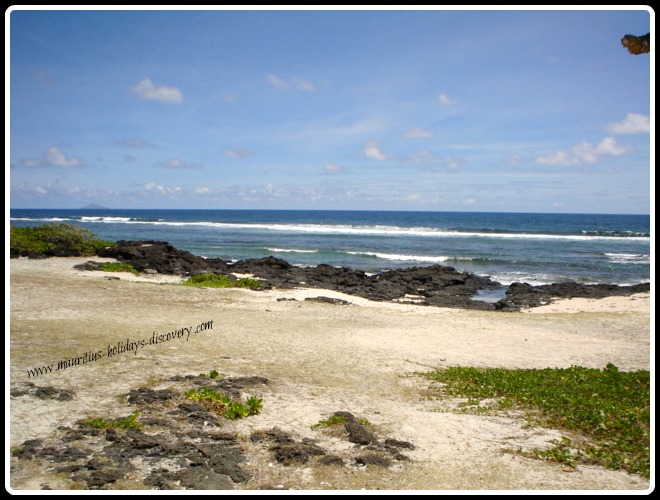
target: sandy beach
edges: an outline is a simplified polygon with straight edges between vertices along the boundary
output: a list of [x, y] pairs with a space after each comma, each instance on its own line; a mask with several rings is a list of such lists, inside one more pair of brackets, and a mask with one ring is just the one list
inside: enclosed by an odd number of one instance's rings
[[[619, 490], [643, 492], [652, 484], [641, 476], [589, 466], [568, 469], [560, 464], [535, 460], [504, 452], [508, 449], [543, 447], [562, 435], [556, 430], [526, 427], [523, 419], [512, 416], [479, 416], [449, 412], [446, 401], [427, 398], [431, 383], [414, 373], [449, 366], [535, 368], [579, 366], [601, 368], [611, 362], [621, 370], [650, 370], [650, 294], [598, 299], [570, 299], [518, 313], [463, 310], [370, 301], [330, 291], [306, 289], [253, 291], [238, 289], [203, 289], [176, 286], [179, 278], [73, 270], [73, 266], [89, 258], [51, 258], [42, 260], [12, 259], [10, 263], [10, 387], [21, 388], [27, 383], [71, 391], [75, 396], [71, 400], [41, 399], [28, 394], [9, 399], [9, 444], [14, 447], [30, 439], [45, 439], [82, 418], [126, 416], [132, 410], [126, 404], [126, 392], [143, 386], [161, 390], [173, 386], [170, 377], [217, 370], [223, 377], [266, 377], [270, 382], [257, 390], [264, 403], [262, 414], [225, 424], [225, 430], [248, 436], [259, 430], [278, 428], [301, 439], [319, 440], [319, 445], [349, 457], [355, 445], [309, 428], [339, 410], [367, 419], [383, 435], [414, 444], [405, 454], [410, 460], [396, 462], [391, 467], [359, 466], [331, 467], [310, 462], [302, 466], [281, 465], [247, 439], [243, 442], [248, 458], [243, 468], [252, 476], [238, 489], [257, 489], [267, 484], [282, 489], [323, 490]], [[8, 486], [17, 490], [72, 489], [71, 481], [42, 462], [28, 464], [12, 456]], [[30, 370], [100, 351], [103, 356], [76, 366], [36, 376]], [[153, 335], [211, 322], [214, 328], [157, 344], [148, 344]], [[135, 351], [111, 353], [114, 345], [145, 340], [145, 345]], [[303, 300], [320, 296], [339, 298], [350, 303], [341, 305]], [[118, 489], [132, 489], [137, 482], [117, 482]]]

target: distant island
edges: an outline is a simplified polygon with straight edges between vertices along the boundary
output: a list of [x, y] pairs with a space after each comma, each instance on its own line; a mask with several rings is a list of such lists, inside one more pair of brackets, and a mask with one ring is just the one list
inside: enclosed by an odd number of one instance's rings
[[110, 208], [97, 204], [94, 203], [90, 204], [80, 208], [81, 209], [87, 209], [100, 210], [102, 209], [107, 210]]

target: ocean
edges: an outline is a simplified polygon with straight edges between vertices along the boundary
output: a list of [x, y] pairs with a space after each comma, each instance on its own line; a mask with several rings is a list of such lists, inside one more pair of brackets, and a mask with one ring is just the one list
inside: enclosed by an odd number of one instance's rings
[[201, 256], [235, 260], [273, 256], [301, 266], [324, 264], [348, 267], [374, 273], [391, 269], [440, 264], [491, 278], [505, 285], [515, 282], [525, 282], [534, 285], [573, 281], [585, 284], [602, 283], [626, 285], [650, 282], [651, 244], [650, 215], [638, 215], [504, 213], [371, 211], [258, 210], [35, 209], [10, 209], [11, 225], [31, 226], [54, 222], [65, 222], [91, 229], [99, 238], [110, 240], [153, 240], [166, 241], [179, 248]]

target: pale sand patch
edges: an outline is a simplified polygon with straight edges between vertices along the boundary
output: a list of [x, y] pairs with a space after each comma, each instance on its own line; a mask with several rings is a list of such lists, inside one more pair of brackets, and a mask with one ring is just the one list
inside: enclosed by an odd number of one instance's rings
[[625, 312], [631, 312], [646, 313], [650, 311], [650, 293], [641, 293], [628, 296], [615, 296], [595, 299], [581, 298], [561, 299], [553, 301], [551, 304], [523, 310], [523, 312], [535, 314], [554, 313], [604, 312], [618, 313]]
[[[501, 453], [506, 448], [546, 446], [560, 435], [557, 431], [524, 428], [524, 422], [513, 417], [473, 416], [442, 412], [444, 403], [424, 398], [430, 384], [413, 373], [434, 367], [461, 366], [524, 368], [565, 367], [576, 365], [601, 368], [611, 361], [622, 370], [650, 369], [650, 308], [564, 314], [560, 311], [531, 314], [472, 311], [374, 302], [324, 290], [275, 290], [258, 292], [238, 289], [202, 289], [136, 282], [136, 277], [122, 272], [119, 280], [107, 280], [106, 273], [73, 271], [70, 266], [90, 259], [11, 260], [10, 379], [14, 386], [26, 381], [76, 391], [75, 399], [66, 403], [23, 396], [10, 400], [10, 444], [17, 445], [28, 439], [51, 435], [59, 425], [71, 426], [82, 417], [128, 415], [125, 397], [128, 390], [146, 385], [155, 388], [168, 387], [168, 377], [217, 370], [224, 376], [264, 376], [272, 381], [257, 394], [265, 401], [263, 414], [229, 424], [227, 428], [248, 435], [253, 431], [277, 426], [300, 437], [319, 438], [309, 426], [341, 409], [365, 418], [392, 437], [412, 442], [418, 449], [406, 453], [412, 461], [389, 469], [370, 468], [282, 467], [264, 455], [246, 465], [264, 483], [284, 484], [293, 489], [493, 490], [647, 490], [651, 483], [638, 476], [584, 465], [568, 474], [562, 466]], [[107, 358], [107, 349], [127, 340], [148, 340], [154, 332], [163, 333], [213, 320], [213, 330]], [[105, 355], [98, 361], [30, 378], [27, 370], [99, 350]], [[10, 485], [17, 489], [37, 489], [44, 478], [32, 471], [13, 468]], [[349, 301], [352, 305], [335, 305], [304, 301], [304, 297], [331, 296]], [[331, 440], [327, 446], [346, 447], [345, 441]]]

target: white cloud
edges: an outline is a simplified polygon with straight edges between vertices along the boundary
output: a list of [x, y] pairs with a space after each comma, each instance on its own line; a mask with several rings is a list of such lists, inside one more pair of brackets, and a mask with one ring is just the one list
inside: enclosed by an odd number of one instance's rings
[[367, 158], [381, 161], [386, 160], [391, 158], [391, 155], [384, 153], [381, 149], [381, 144], [377, 141], [368, 141], [365, 143], [364, 154]]
[[460, 158], [452, 158], [448, 160], [447, 159], [445, 166], [449, 171], [456, 171], [460, 169], [465, 166], [466, 162], [464, 159]]
[[608, 125], [608, 130], [616, 134], [642, 134], [650, 132], [650, 117], [639, 114], [633, 113], [628, 113], [622, 122], [612, 123]]
[[83, 167], [83, 163], [81, 159], [67, 155], [57, 146], [53, 146], [47, 149], [43, 157], [39, 158], [32, 158], [22, 159], [18, 162], [17, 166], [24, 168], [44, 168], [48, 167], [69, 168]]
[[474, 198], [467, 198], [464, 200], [464, 204], [469, 205], [474, 205], [476, 203], [476, 199]]
[[425, 130], [418, 128], [407, 131], [404, 135], [404, 138], [410, 139], [411, 138], [429, 138], [434, 136], [433, 132]]
[[255, 153], [252, 152], [247, 150], [240, 150], [232, 148], [227, 148], [223, 151], [226, 156], [237, 159], [244, 158], [251, 156]]
[[202, 186], [194, 189], [194, 192], [198, 194], [205, 194], [210, 193], [211, 190], [207, 187], [206, 186]]
[[570, 153], [561, 150], [551, 154], [537, 157], [535, 161], [540, 164], [547, 165], [558, 165], [571, 166], [580, 165], [586, 163], [592, 164], [597, 162], [601, 157], [608, 156], [619, 156], [627, 152], [628, 148], [618, 145], [614, 137], [607, 137], [595, 146], [587, 142], [583, 142], [572, 147]]
[[194, 163], [186, 162], [177, 157], [174, 157], [167, 161], [159, 164], [161, 167], [173, 170], [186, 170], [199, 169], [203, 168], [203, 164], [199, 163]]
[[160, 194], [179, 194], [182, 190], [180, 186], [175, 186], [174, 188], [170, 187], [162, 186], [164, 185], [153, 183], [155, 182], [151, 182], [145, 185], [144, 184], [144, 189], [149, 192], [156, 192]]
[[298, 77], [283, 78], [273, 74], [267, 74], [266, 77], [269, 83], [276, 88], [287, 91], [293, 90], [314, 91], [315, 89], [314, 85], [309, 82]]
[[58, 167], [70, 168], [74, 167], [78, 167], [81, 165], [81, 161], [77, 158], [72, 157], [65, 154], [59, 147], [53, 146], [47, 150], [46, 154], [46, 158], [50, 165]]
[[324, 166], [323, 171], [328, 174], [337, 174], [342, 173], [346, 170], [343, 166], [333, 163], [329, 163]]
[[153, 100], [169, 104], [183, 104], [183, 97], [181, 91], [175, 87], [168, 87], [164, 86], [156, 87], [149, 78], [145, 78], [135, 85], [132, 90], [140, 99]]
[[310, 91], [314, 91], [315, 89], [314, 85], [309, 82], [302, 79], [296, 78], [291, 79], [291, 80], [295, 87], [299, 89], [299, 90]]
[[454, 104], [454, 102], [446, 93], [442, 93], [438, 95], [438, 101], [440, 105], [445, 106], [450, 106]]
[[166, 188], [163, 187], [165, 186], [154, 184], [156, 183], [151, 182], [147, 184], [143, 187], [148, 191], [156, 191], [162, 193], [166, 192]]

